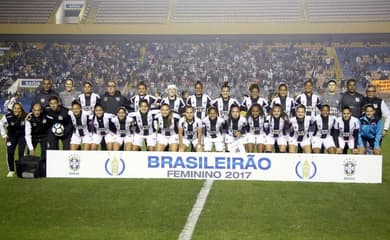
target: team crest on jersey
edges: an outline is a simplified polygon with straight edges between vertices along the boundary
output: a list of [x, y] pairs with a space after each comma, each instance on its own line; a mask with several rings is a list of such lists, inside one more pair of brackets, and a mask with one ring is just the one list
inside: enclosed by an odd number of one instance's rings
[[118, 103], [120, 101], [120, 97], [117, 97], [115, 98]]
[[43, 99], [42, 97], [40, 100], [41, 103], [44, 103], [45, 101], [44, 97]]
[[22, 126], [26, 125], [25, 124], [25, 122], [23, 121], [19, 124]]
[[47, 122], [46, 118], [45, 120], [44, 118], [42, 121], [43, 124], [46, 124]]
[[378, 106], [375, 102], [373, 105], [376, 110], [378, 107]]
[[106, 102], [108, 101], [108, 98], [106, 97], [105, 96], [103, 100]]
[[32, 123], [32, 126], [35, 127], [37, 126], [37, 123]]
[[11, 126], [15, 126], [15, 122], [11, 122], [10, 124]]
[[58, 116], [58, 120], [63, 120], [63, 117], [62, 116]]
[[360, 102], [360, 98], [356, 97], [355, 100], [355, 102]]

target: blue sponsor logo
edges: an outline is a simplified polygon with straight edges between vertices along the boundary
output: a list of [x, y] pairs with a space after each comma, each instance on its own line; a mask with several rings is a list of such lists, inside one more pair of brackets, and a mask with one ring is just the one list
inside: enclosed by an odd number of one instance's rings
[[317, 166], [314, 161], [304, 160], [297, 162], [297, 163], [295, 167], [295, 172], [298, 177], [303, 180], [308, 180], [312, 179], [316, 176], [317, 172]]
[[270, 159], [266, 157], [255, 158], [256, 155], [250, 154], [245, 157], [230, 157], [220, 156], [212, 157], [199, 155], [189, 156], [184, 156], [158, 155], [154, 155], [148, 156], [148, 168], [175, 169], [202, 169], [235, 170], [270, 170], [272, 163]]
[[111, 176], [120, 176], [124, 173], [125, 169], [125, 163], [123, 159], [121, 158], [118, 159], [115, 155], [114, 157], [110, 157], [106, 160], [105, 165], [105, 171]]

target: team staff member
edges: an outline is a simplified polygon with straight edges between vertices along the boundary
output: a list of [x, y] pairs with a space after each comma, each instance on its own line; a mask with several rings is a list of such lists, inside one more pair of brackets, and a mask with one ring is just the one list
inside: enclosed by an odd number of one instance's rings
[[25, 138], [29, 153], [30, 156], [35, 156], [36, 152], [35, 149], [39, 143], [41, 150], [41, 159], [45, 164], [46, 160], [46, 155], [47, 143], [48, 133], [50, 129], [51, 125], [51, 121], [47, 118], [45, 113], [43, 111], [43, 106], [39, 103], [35, 103], [32, 108], [32, 112], [27, 115], [25, 123]]
[[0, 132], [2, 137], [6, 142], [8, 170], [9, 171], [7, 177], [12, 177], [15, 175], [14, 156], [16, 148], [17, 146], [18, 148], [19, 161], [24, 155], [25, 145], [26, 145], [25, 140], [25, 122], [26, 114], [21, 103], [16, 102], [13, 106], [12, 113], [9, 113], [4, 116], [3, 117], [0, 122]]
[[343, 109], [347, 106], [349, 108], [351, 112], [353, 117], [360, 118], [361, 114], [362, 114], [363, 100], [363, 95], [357, 92], [356, 91], [356, 80], [354, 79], [349, 79], [346, 84], [347, 86], [347, 91], [342, 94], [341, 101], [341, 109]]
[[383, 126], [382, 136], [386, 136], [389, 128], [390, 126], [390, 111], [387, 105], [384, 101], [384, 100], [376, 96], [376, 87], [373, 85], [369, 85], [367, 88], [366, 93], [366, 97], [363, 98], [363, 102], [362, 105], [364, 106], [368, 104], [372, 105], [374, 108], [375, 112], [375, 116], [380, 119], [383, 117], [385, 120]]
[[359, 139], [358, 142], [359, 153], [363, 154], [370, 152], [366, 148], [367, 146], [372, 149], [374, 155], [380, 155], [381, 153], [382, 126], [382, 119], [375, 115], [375, 109], [373, 105], [367, 104], [364, 108], [364, 115], [360, 119]]
[[92, 90], [93, 86], [91, 82], [85, 82], [83, 85], [83, 93], [78, 96], [78, 100], [80, 103], [82, 107], [82, 111], [86, 113], [91, 116], [93, 115], [93, 110], [96, 104], [100, 102], [100, 96], [97, 94], [92, 92]]
[[69, 78], [65, 80], [65, 91], [64, 91], [59, 94], [61, 101], [62, 106], [63, 106], [69, 109], [69, 111], [72, 107], [72, 104], [74, 100], [78, 100], [77, 99], [80, 94], [80, 92], [74, 90], [74, 83], [73, 79]]
[[48, 136], [48, 149], [53, 150], [59, 150], [59, 140], [61, 140], [63, 144], [63, 150], [70, 150], [70, 141], [71, 139], [73, 126], [72, 125], [72, 121], [68, 113], [68, 109], [60, 105], [58, 96], [53, 96], [49, 98], [49, 108], [45, 110], [47, 117], [51, 122], [51, 126], [57, 123], [63, 124], [64, 130], [62, 136], [57, 136], [51, 131], [49, 131]]
[[101, 105], [106, 113], [114, 114], [115, 115], [117, 110], [122, 106], [128, 108], [129, 104], [127, 100], [117, 89], [116, 82], [112, 80], [109, 80], [107, 84], [107, 91], [101, 97], [101, 102], [100, 100]]
[[42, 82], [41, 84], [41, 88], [37, 90], [34, 98], [32, 102], [31, 108], [36, 103], [40, 103], [44, 108], [48, 107], [49, 103], [49, 98], [53, 96], [55, 96], [59, 97], [59, 95], [56, 91], [52, 89], [52, 82], [50, 77], [46, 77]]

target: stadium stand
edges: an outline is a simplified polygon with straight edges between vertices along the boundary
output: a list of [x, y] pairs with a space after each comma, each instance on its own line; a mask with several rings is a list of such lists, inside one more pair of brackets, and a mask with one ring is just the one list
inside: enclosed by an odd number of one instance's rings
[[12, 1], [0, 1], [0, 23], [47, 23], [49, 18], [53, 11], [58, 1], [59, 0], [28, 0], [30, 1], [22, 0], [14, 0]]
[[291, 21], [297, 21], [300, 17], [300, 0], [216, 0], [212, 1], [206, 0], [176, 0], [176, 7], [173, 21], [185, 23], [186, 22], [258, 22]]
[[386, 0], [372, 0], [368, 1], [364, 0], [330, 0], [326, 1], [320, 0], [307, 0], [307, 8], [309, 19], [309, 21], [316, 22], [348, 22], [346, 21], [355, 22], [380, 21], [390, 21], [390, 16], [389, 14], [390, 10], [390, 1]]
[[96, 0], [97, 10], [95, 23], [152, 23], [162, 23], [167, 22], [169, 4], [169, 0], [113, 0], [109, 1], [105, 0]]

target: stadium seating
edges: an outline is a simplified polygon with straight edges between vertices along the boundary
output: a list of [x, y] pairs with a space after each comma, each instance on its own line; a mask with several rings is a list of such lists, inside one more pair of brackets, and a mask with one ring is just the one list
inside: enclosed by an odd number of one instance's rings
[[0, 1], [0, 23], [47, 23], [47, 22], [55, 7], [58, 1], [58, 0], [15, 0], [11, 1]]
[[390, 21], [390, 1], [386, 0], [372, 0], [368, 1], [364, 0], [330, 0], [326, 1], [320, 0], [308, 0], [307, 5], [308, 17], [310, 21], [315, 22], [337, 22], [341, 21], [348, 22], [356, 22], [379, 21]]
[[300, 17], [300, 0], [215, 0], [211, 1], [207, 0], [177, 0], [173, 21], [177, 22], [256, 22], [293, 21], [297, 21]]
[[169, 4], [169, 0], [112, 0], [108, 1], [104, 0], [97, 0], [97, 4], [96, 23], [162, 23], [167, 22]]

